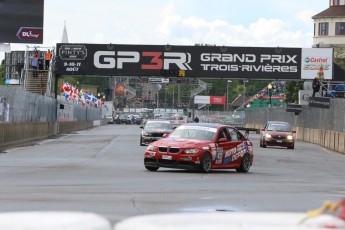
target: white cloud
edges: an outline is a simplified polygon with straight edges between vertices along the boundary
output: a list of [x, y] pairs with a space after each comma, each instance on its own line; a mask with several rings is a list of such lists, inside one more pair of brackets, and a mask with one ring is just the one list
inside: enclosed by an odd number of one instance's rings
[[317, 13], [315, 11], [311, 10], [303, 10], [305, 11], [301, 11], [296, 14], [296, 16], [297, 20], [298, 20], [304, 23], [304, 24], [308, 26], [312, 26], [313, 24], [312, 16], [316, 15]]

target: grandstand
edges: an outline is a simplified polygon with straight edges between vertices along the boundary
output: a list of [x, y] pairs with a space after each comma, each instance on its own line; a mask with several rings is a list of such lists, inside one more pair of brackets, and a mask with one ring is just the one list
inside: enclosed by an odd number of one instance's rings
[[274, 81], [270, 83], [272, 86], [271, 93], [271, 97], [268, 87], [266, 87], [259, 92], [255, 95], [247, 100], [245, 103], [240, 106], [243, 109], [256, 109], [272, 107], [285, 107], [286, 105], [285, 101], [286, 85], [285, 81]]

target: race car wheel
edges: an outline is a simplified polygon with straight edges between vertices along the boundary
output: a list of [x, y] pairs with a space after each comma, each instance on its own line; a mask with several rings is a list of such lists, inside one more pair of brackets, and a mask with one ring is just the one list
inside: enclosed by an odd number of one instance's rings
[[292, 145], [287, 146], [288, 149], [294, 149], [294, 144], [290, 144]]
[[244, 172], [244, 173], [249, 171], [250, 167], [250, 157], [249, 153], [245, 153], [247, 154], [243, 154], [245, 155], [243, 156], [240, 168], [236, 169], [237, 172]]
[[264, 148], [268, 147], [267, 146], [265, 141], [263, 139], [262, 146]]
[[140, 146], [144, 146], [143, 141], [141, 136], [140, 139]]
[[201, 171], [204, 173], [206, 173], [210, 171], [212, 164], [212, 158], [210, 154], [210, 152], [209, 154], [208, 152], [204, 154], [202, 158], [200, 168], [201, 166]]
[[156, 171], [160, 168], [159, 167], [145, 166], [146, 169], [150, 171]]

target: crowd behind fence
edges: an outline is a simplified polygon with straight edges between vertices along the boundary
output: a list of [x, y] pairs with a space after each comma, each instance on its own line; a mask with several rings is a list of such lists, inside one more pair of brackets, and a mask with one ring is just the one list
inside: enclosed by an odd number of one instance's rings
[[5, 122], [9, 123], [18, 122], [44, 122], [67, 121], [84, 121], [99, 120], [101, 115], [101, 109], [82, 105], [66, 101], [62, 99], [56, 99], [25, 91], [21, 86], [0, 86], [0, 122], [4, 123]]

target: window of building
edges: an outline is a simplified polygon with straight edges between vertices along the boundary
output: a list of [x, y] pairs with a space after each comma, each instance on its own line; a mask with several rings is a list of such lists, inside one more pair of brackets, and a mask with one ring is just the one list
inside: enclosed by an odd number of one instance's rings
[[319, 28], [318, 35], [320, 36], [324, 36], [328, 35], [328, 25], [329, 23], [327, 22], [323, 22], [325, 23], [319, 23]]
[[336, 22], [336, 27], [335, 34], [338, 35], [345, 35], [345, 22]]
[[340, 0], [333, 0], [333, 6], [341, 5], [340, 4]]

